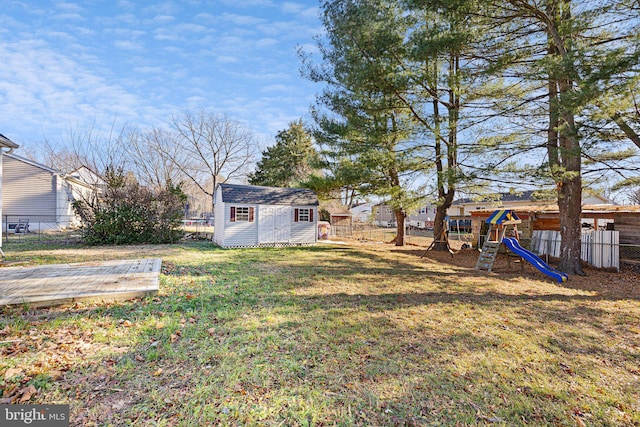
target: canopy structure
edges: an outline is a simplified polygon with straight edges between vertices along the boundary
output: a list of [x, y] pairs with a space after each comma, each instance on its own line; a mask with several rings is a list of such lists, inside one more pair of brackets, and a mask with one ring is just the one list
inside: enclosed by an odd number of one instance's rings
[[513, 210], [495, 210], [485, 221], [487, 224], [500, 225], [518, 224], [522, 222]]

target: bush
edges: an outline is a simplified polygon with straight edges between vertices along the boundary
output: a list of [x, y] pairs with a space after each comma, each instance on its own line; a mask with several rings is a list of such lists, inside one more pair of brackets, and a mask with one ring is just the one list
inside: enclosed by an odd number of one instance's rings
[[74, 206], [84, 223], [84, 242], [91, 245], [110, 244], [163, 243], [174, 243], [182, 236], [181, 221], [185, 197], [180, 189], [169, 185], [167, 189], [153, 191], [129, 180], [123, 179], [120, 175], [117, 179], [107, 179], [109, 186], [105, 192], [104, 197], [93, 202], [83, 201], [75, 201]]

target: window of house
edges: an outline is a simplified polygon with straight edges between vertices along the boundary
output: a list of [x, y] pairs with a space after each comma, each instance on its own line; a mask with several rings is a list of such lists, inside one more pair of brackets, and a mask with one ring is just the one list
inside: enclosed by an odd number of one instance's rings
[[392, 210], [391, 208], [387, 208], [386, 211], [386, 212], [388, 215], [392, 214]]
[[419, 209], [419, 214], [426, 214], [427, 212], [427, 208], [425, 207]]
[[231, 206], [230, 209], [230, 222], [254, 222], [254, 213], [255, 211], [253, 207], [249, 207]]
[[294, 222], [313, 222], [313, 209], [307, 208], [298, 208], [294, 209]]

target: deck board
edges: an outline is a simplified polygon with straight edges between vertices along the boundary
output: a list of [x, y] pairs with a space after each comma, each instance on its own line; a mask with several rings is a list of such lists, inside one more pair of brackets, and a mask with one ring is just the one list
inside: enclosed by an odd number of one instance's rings
[[70, 264], [58, 264], [33, 267], [10, 267], [0, 268], [0, 306], [22, 304], [27, 304], [31, 307], [51, 306], [82, 301], [114, 301], [134, 298], [158, 293], [161, 258], [91, 262]]

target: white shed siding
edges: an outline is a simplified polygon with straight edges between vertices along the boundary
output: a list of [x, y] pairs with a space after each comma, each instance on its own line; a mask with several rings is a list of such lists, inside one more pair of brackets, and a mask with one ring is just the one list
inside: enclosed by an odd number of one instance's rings
[[225, 213], [225, 204], [222, 200], [221, 192], [218, 189], [215, 194], [214, 219], [214, 235], [213, 240], [217, 245], [224, 246], [225, 238]]
[[3, 215], [27, 217], [33, 216], [35, 220], [44, 221], [56, 221], [56, 182], [52, 173], [27, 163], [5, 156], [3, 167], [4, 202]]
[[254, 222], [244, 221], [239, 221], [231, 222], [230, 217], [231, 207], [253, 207], [257, 211], [257, 207], [253, 205], [241, 204], [235, 204], [225, 203], [224, 214], [224, 246], [229, 247], [235, 247], [256, 246], [258, 243], [258, 219], [256, 214], [254, 212]]
[[[312, 244], [317, 242], [317, 226], [318, 214], [317, 196], [310, 190], [228, 184], [220, 184], [216, 189], [216, 198], [213, 242], [223, 247], [249, 247]], [[249, 214], [253, 221], [238, 220], [231, 222], [231, 208], [237, 209], [244, 208], [250, 208]], [[312, 221], [295, 222], [297, 209], [310, 209], [313, 213]]]
[[312, 206], [295, 206], [292, 210], [292, 216], [295, 208], [310, 208], [313, 212], [313, 221], [301, 222], [294, 222], [292, 217], [291, 243], [301, 244], [302, 243], [315, 243], [317, 240], [317, 221], [318, 215], [317, 208]]

